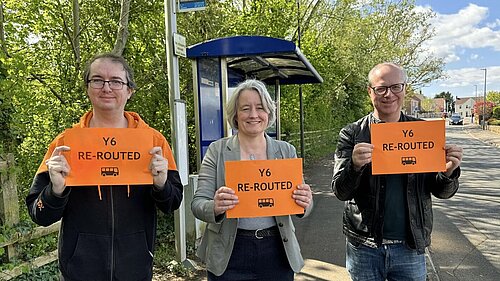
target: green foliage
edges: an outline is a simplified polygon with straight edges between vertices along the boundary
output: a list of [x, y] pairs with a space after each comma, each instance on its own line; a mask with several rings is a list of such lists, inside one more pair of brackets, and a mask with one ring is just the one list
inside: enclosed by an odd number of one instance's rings
[[[414, 1], [358, 0], [320, 1], [300, 0], [300, 12], [295, 1], [283, 0], [239, 0], [229, 1], [209, 0], [205, 11], [177, 14], [177, 31], [186, 37], [188, 46], [215, 38], [239, 35], [261, 35], [294, 40], [298, 44], [298, 23], [300, 23], [300, 49], [324, 79], [323, 84], [302, 86], [305, 132], [317, 131], [316, 142], [306, 141], [307, 160], [333, 152], [339, 129], [372, 110], [367, 90], [367, 74], [375, 64], [385, 61], [398, 62], [408, 69], [409, 79], [415, 88], [441, 76], [442, 61], [432, 57], [421, 57], [423, 43], [433, 36], [429, 21], [433, 14], [418, 14], [414, 8]], [[119, 23], [121, 1], [79, 1], [79, 31], [73, 24], [73, 7], [66, 2], [49, 0], [33, 0], [29, 1], [3, 0], [5, 41], [0, 43], [6, 48], [0, 51], [0, 153], [14, 151], [19, 172], [17, 179], [20, 203], [22, 207], [33, 177], [51, 140], [66, 128], [77, 122], [80, 116], [91, 108], [81, 82], [85, 62], [96, 53], [112, 51], [114, 45]], [[165, 25], [163, 1], [132, 1], [129, 17], [128, 40], [123, 54], [135, 71], [138, 89], [126, 109], [140, 113], [144, 120], [171, 140], [168, 82], [165, 46]], [[196, 125], [194, 121], [194, 95], [190, 60], [181, 58], [179, 62], [180, 96], [186, 101], [190, 157], [190, 172], [196, 172]], [[297, 134], [300, 129], [300, 102], [298, 86], [283, 86], [281, 104], [282, 133]], [[155, 266], [179, 271], [173, 263], [174, 250], [172, 217], [162, 215], [159, 227], [155, 259]], [[55, 247], [53, 238], [39, 240], [32, 250], [22, 246], [22, 258], [29, 259], [40, 253], [44, 247]], [[33, 227], [25, 208], [21, 207], [21, 219], [27, 227]], [[299, 151], [299, 142], [295, 137], [292, 141]]]
[[446, 111], [449, 112], [454, 112], [454, 104], [453, 95], [449, 92], [442, 92], [440, 93], [435, 95], [435, 98], [444, 98], [446, 103]]
[[37, 269], [25, 273], [11, 280], [16, 281], [30, 281], [34, 280], [45, 281], [58, 281], [59, 279], [59, 274], [58, 265], [57, 261], [55, 261]]
[[500, 91], [490, 91], [487, 93], [486, 100], [492, 102], [496, 105], [500, 105]]
[[498, 107], [494, 107], [493, 110], [492, 117], [498, 119], [500, 119], [500, 106], [496, 106]]
[[500, 126], [500, 120], [493, 118], [489, 119], [487, 122], [489, 125]]

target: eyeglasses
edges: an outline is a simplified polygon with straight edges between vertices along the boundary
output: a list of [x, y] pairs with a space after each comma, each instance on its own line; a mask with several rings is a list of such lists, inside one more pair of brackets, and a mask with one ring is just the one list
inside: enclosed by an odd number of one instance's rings
[[129, 86], [127, 85], [129, 84], [119, 80], [110, 80], [94, 79], [90, 79], [86, 82], [91, 85], [89, 86], [95, 89], [101, 89], [104, 87], [105, 83], [108, 83], [110, 89], [116, 90], [120, 90], [124, 88], [122, 87], [125, 85]]
[[399, 84], [395, 84], [388, 86], [380, 86], [370, 87], [374, 92], [375, 94], [380, 95], [384, 95], [387, 93], [388, 89], [390, 89], [392, 93], [397, 94], [403, 91], [405, 87], [405, 83], [397, 83]]

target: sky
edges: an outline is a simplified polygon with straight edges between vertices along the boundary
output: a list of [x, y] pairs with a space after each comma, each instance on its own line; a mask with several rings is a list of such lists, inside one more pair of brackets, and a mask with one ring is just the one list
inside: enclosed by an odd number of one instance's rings
[[427, 43], [426, 50], [439, 57], [444, 58], [445, 63], [444, 67], [446, 78], [441, 80], [436, 80], [426, 87], [421, 88], [423, 95], [432, 98], [440, 92], [450, 92], [453, 96], [464, 97], [475, 97], [477, 87], [477, 95], [481, 97], [484, 93], [484, 80], [486, 71], [486, 92], [493, 91], [500, 91], [500, 0], [416, 0], [417, 9], [430, 9], [437, 15], [431, 22], [435, 29], [435, 37]]

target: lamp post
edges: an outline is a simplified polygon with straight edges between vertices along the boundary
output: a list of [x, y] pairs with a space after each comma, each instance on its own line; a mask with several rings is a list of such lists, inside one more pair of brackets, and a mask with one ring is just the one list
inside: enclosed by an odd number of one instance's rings
[[[474, 105], [477, 103], [477, 97], [478, 99], [477, 90], [477, 86], [479, 85], [474, 85], [475, 87], [475, 94]], [[475, 106], [473, 107], [472, 114], [471, 123], [474, 124], [474, 120], [475, 110], [477, 107]]]
[[487, 70], [488, 69], [484, 68], [480, 70], [484, 70], [484, 89], [483, 104], [483, 108], [482, 125], [482, 129], [485, 130], [486, 128], [486, 121], [485, 117], [486, 111], [486, 84]]

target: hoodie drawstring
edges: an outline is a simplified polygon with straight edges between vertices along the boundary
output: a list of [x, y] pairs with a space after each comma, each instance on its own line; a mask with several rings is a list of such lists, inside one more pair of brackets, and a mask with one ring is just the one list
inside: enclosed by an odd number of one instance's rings
[[102, 186], [98, 185], [98, 190], [99, 200], [102, 201], [102, 198], [101, 187]]

